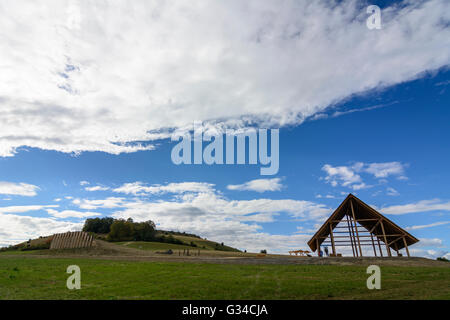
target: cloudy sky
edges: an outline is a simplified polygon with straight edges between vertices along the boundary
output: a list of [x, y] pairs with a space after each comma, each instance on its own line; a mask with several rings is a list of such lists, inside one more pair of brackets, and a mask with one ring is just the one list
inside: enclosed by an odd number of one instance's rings
[[[350, 191], [422, 240], [410, 249], [416, 255], [432, 257], [449, 255], [450, 205], [449, 183], [450, 97], [450, 3], [445, 0], [411, 1], [242, 1], [84, 1], [66, 0], [18, 1], [0, 3], [0, 245], [7, 245], [36, 236], [80, 229], [86, 217], [109, 216], [155, 221], [160, 228], [192, 232], [242, 249], [285, 253], [292, 249], [306, 249], [306, 241]], [[259, 165], [174, 165], [171, 160], [171, 135], [177, 128], [189, 128], [196, 121], [232, 129], [252, 127], [280, 129], [279, 172], [273, 176], [260, 176]], [[381, 6], [382, 28], [369, 30], [366, 24], [368, 4]]]

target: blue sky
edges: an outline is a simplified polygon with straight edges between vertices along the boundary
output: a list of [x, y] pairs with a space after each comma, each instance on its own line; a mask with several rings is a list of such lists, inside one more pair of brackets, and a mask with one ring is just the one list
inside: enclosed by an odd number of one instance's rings
[[[349, 192], [353, 193], [420, 239], [411, 249], [414, 255], [430, 257], [449, 256], [450, 200], [449, 188], [450, 92], [448, 25], [437, 29], [435, 21], [449, 17], [441, 11], [449, 5], [437, 0], [423, 2], [423, 7], [402, 3], [423, 19], [420, 28], [402, 8], [387, 7], [385, 24], [377, 35], [365, 27], [365, 7], [346, 0], [339, 5], [348, 10], [330, 23], [329, 16], [337, 13], [327, 2], [319, 1], [307, 15], [290, 0], [285, 3], [299, 10], [298, 17], [288, 11], [270, 5], [267, 10], [276, 16], [252, 13], [244, 36], [254, 36], [257, 29], [260, 48], [256, 50], [246, 41], [227, 34], [226, 28], [219, 26], [192, 43], [175, 32], [164, 45], [169, 53], [178, 48], [182, 52], [209, 44], [186, 61], [177, 56], [168, 62], [159, 52], [149, 53], [144, 61], [140, 57], [149, 47], [115, 37], [122, 32], [134, 37], [136, 31], [124, 15], [122, 31], [91, 16], [91, 9], [80, 4], [54, 9], [69, 13], [71, 32], [48, 36], [48, 46], [54, 41], [61, 52], [36, 55], [33, 40], [29, 38], [22, 58], [35, 64], [40, 74], [31, 69], [21, 69], [8, 54], [3, 60], [19, 75], [7, 74], [8, 84], [0, 90], [0, 102], [3, 106], [0, 156], [0, 245], [9, 245], [32, 237], [70, 230], [79, 230], [86, 217], [109, 216], [155, 221], [160, 228], [190, 232], [243, 249], [284, 253], [293, 249], [307, 249], [306, 242]], [[212, 121], [233, 127], [247, 126], [249, 118], [255, 127], [280, 128], [279, 172], [273, 176], [260, 176], [260, 165], [174, 165], [171, 160], [172, 142], [168, 138], [172, 129], [192, 124], [193, 120]], [[298, 43], [283, 42], [287, 27], [276, 23], [291, 20], [306, 37]], [[332, 23], [348, 32], [335, 31], [336, 42], [327, 37], [327, 29], [312, 31], [311, 24], [296, 23], [314, 17], [318, 25]], [[165, 28], [183, 8], [176, 8], [155, 32], [144, 33], [143, 38], [152, 44]], [[71, 43], [80, 42], [88, 46], [103, 34], [114, 41], [99, 44], [89, 55]], [[54, 21], [49, 17], [44, 21], [33, 21], [40, 27], [64, 25], [68, 21]], [[135, 59], [123, 62], [128, 53], [120, 48], [123, 44], [135, 46]], [[273, 67], [239, 63], [247, 58], [272, 63]], [[212, 21], [176, 26], [192, 32]], [[27, 94], [20, 91], [19, 76], [26, 77]], [[408, 26], [418, 26], [407, 34], [395, 32]], [[243, 9], [235, 2], [227, 9], [236, 13]], [[147, 23], [135, 12], [136, 25]], [[365, 38], [376, 45], [367, 52]], [[189, 64], [197, 64], [194, 77]], [[201, 6], [194, 12], [205, 17]], [[210, 58], [221, 52], [228, 57]], [[53, 59], [51, 63], [44, 62], [46, 54]], [[102, 57], [106, 57], [111, 68], [104, 65]], [[11, 40], [9, 52], [17, 50]], [[347, 52], [350, 39], [355, 47]], [[103, 33], [96, 34], [95, 22]], [[322, 47], [329, 47], [331, 52], [323, 53]], [[220, 11], [222, 4], [209, 9]], [[108, 14], [115, 18], [115, 8]], [[301, 51], [308, 46], [311, 53]], [[168, 68], [156, 67], [157, 62]]]

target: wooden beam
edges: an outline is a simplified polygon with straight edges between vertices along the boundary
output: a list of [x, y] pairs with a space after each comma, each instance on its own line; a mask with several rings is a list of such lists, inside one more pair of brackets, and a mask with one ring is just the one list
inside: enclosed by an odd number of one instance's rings
[[357, 252], [355, 255], [355, 251], [352, 238], [352, 231], [350, 227], [350, 224], [349, 219], [347, 214], [346, 217], [347, 223], [349, 235], [352, 248], [353, 256], [355, 257], [357, 256]]
[[408, 257], [410, 257], [410, 255], [408, 247], [405, 236], [404, 235], [403, 240], [407, 254]]
[[[376, 218], [372, 218], [368, 219], [357, 219], [357, 222], [363, 221], [361, 222], [368, 221], [377, 221], [380, 219]], [[341, 220], [340, 220], [333, 220], [328, 222], [337, 223], [341, 222]]]
[[382, 219], [378, 219], [378, 221], [371, 230], [369, 230], [370, 233], [374, 233], [373, 232], [379, 224], [381, 220]]
[[383, 254], [381, 245], [379, 237], [377, 237], [377, 240], [380, 253], [381, 257], [383, 257]]
[[389, 243], [389, 247], [392, 243], [393, 244], [399, 240], [403, 239], [401, 238], [403, 237], [400, 237], [394, 240]]
[[336, 256], [336, 253], [334, 239], [333, 230], [332, 223], [330, 223], [330, 235], [332, 243], [332, 248], [333, 256]]
[[398, 249], [398, 247], [397, 243], [394, 243], [396, 252], [398, 257], [399, 256], [400, 256]]
[[385, 244], [386, 245], [386, 249], [389, 257], [392, 257], [389, 245], [388, 244], [385, 232], [383, 221], [380, 222], [380, 223], [382, 230], [383, 235]]
[[[400, 239], [405, 235], [401, 234], [387, 234], [386, 237], [399, 237], [399, 239]], [[373, 237], [373, 235], [371, 234], [369, 235], [358, 235], [362, 242], [364, 240], [360, 238], [369, 238]], [[347, 238], [347, 236], [338, 236], [334, 235], [334, 238]], [[322, 239], [326, 239], [329, 237], [327, 236], [321, 236], [316, 238]], [[376, 237], [378, 236], [376, 235], [374, 236]], [[380, 235], [379, 237], [381, 237]]]
[[350, 199], [350, 205], [353, 218], [355, 227], [356, 235], [358, 243], [360, 254], [361, 258], [363, 256], [362, 253], [362, 251], [360, 243], [359, 235], [357, 226], [356, 217], [354, 212], [353, 203], [352, 199]]
[[371, 235], [372, 245], [375, 257], [377, 257], [376, 249], [375, 248], [374, 239], [372, 235], [371, 233]]

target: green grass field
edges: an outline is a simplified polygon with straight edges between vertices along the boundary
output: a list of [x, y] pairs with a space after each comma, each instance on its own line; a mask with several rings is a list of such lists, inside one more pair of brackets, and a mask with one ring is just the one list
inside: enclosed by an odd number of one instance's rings
[[116, 242], [113, 244], [121, 245], [132, 248], [153, 251], [165, 251], [169, 249], [176, 250], [182, 250], [187, 249], [194, 250], [198, 250], [198, 248], [195, 248], [191, 246], [175, 244], [168, 243], [152, 242], [134, 241], [132, 242]]
[[[450, 299], [450, 268], [410, 267], [381, 267], [382, 277], [381, 290], [367, 290], [366, 285], [367, 276], [365, 267], [351, 266], [309, 265], [255, 265], [176, 263], [134, 262], [87, 259], [33, 258], [24, 255], [18, 256], [0, 257], [0, 299]], [[73, 263], [81, 268], [81, 290], [67, 290], [66, 285], [67, 275], [66, 268]]]
[[[186, 245], [174, 244], [170, 243], [152, 242], [137, 241], [129, 242], [114, 242], [114, 244], [122, 245], [127, 247], [144, 250], [155, 251], [167, 251], [168, 249], [177, 250], [183, 250], [188, 249], [192, 252], [195, 252], [199, 250], [204, 251], [204, 250], [209, 251], [214, 251], [214, 246], [209, 241], [200, 239], [196, 241], [197, 247]], [[220, 251], [235, 252], [239, 252], [238, 250], [225, 246], [221, 247]], [[184, 239], [185, 243], [190, 243]]]

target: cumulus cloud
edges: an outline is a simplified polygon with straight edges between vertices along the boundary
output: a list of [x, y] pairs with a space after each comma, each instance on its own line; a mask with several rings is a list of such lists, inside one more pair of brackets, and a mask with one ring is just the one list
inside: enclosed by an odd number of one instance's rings
[[[400, 179], [406, 179], [404, 172], [405, 165], [399, 162], [371, 163], [357, 162], [350, 166], [333, 166], [329, 164], [324, 165], [322, 169], [328, 175], [323, 179], [334, 187], [339, 185], [356, 190], [364, 189], [372, 187], [372, 185], [367, 185], [363, 180], [361, 176], [363, 174], [369, 174], [375, 178], [379, 179], [379, 183], [386, 183], [389, 176], [396, 176]], [[398, 195], [398, 192], [392, 188], [388, 188], [388, 195]]]
[[403, 177], [404, 170], [404, 166], [402, 163], [398, 162], [388, 162], [386, 163], [372, 163], [367, 165], [367, 168], [365, 168], [365, 171], [372, 174], [377, 178], [386, 178], [392, 175], [397, 175], [395, 176]]
[[0, 156], [13, 156], [21, 146], [68, 152], [101, 151], [114, 154], [154, 149], [151, 141], [169, 137], [171, 130], [201, 120], [221, 119], [232, 127], [254, 123], [272, 127], [298, 123], [351, 95], [396, 84], [420, 77], [426, 70], [435, 70], [450, 63], [449, 1], [435, 0], [394, 4], [382, 10], [382, 30], [369, 30], [366, 26], [367, 13], [364, 4], [353, 0], [345, 0], [335, 4], [328, 1], [286, 0], [281, 3], [253, 0], [166, 2], [144, 0], [103, 2], [43, 0], [33, 1], [16, 0], [0, 7], [0, 59], [1, 63], [0, 84]]
[[30, 197], [32, 196], [36, 196], [39, 189], [39, 187], [31, 184], [23, 183], [16, 183], [12, 182], [0, 181], [0, 194], [13, 195], [26, 196]]
[[281, 179], [279, 178], [274, 178], [272, 179], [257, 179], [246, 182], [242, 184], [233, 185], [229, 185], [228, 184], [227, 189], [231, 190], [246, 191], [254, 191], [258, 192], [273, 191], [280, 191], [283, 186], [281, 183]]
[[52, 218], [46, 218], [26, 216], [11, 214], [6, 214], [0, 213], [0, 246], [5, 246], [19, 243], [20, 242], [26, 240], [48, 235], [70, 231], [76, 231], [81, 230], [83, 224], [57, 220]]

